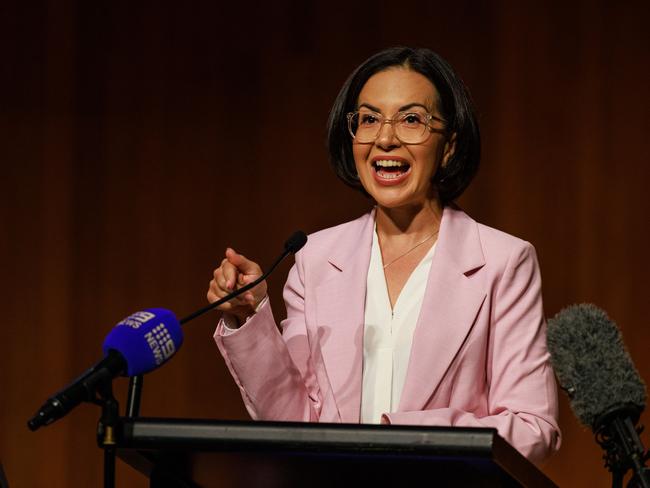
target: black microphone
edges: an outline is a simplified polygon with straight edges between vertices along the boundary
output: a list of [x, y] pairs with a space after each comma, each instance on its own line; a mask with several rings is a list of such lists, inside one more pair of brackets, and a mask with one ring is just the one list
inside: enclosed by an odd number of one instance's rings
[[650, 483], [644, 463], [648, 456], [639, 437], [641, 429], [635, 427], [641, 413], [645, 407], [646, 393], [645, 386], [624, 345], [618, 328], [601, 309], [589, 304], [571, 306], [561, 311], [548, 323], [547, 342], [552, 364], [561, 387], [567, 392], [572, 409], [580, 421], [591, 428], [596, 435], [596, 441], [606, 450], [605, 465], [613, 473], [615, 481], [620, 480], [628, 469], [634, 469], [639, 486], [650, 487]]
[[74, 380], [68, 385], [48, 399], [28, 421], [28, 428], [33, 431], [51, 423], [65, 415], [83, 401], [91, 401], [95, 398], [98, 385], [104, 381], [109, 380], [119, 375], [125, 370], [126, 364], [121, 355], [115, 351], [111, 351], [111, 353]]
[[305, 245], [307, 241], [307, 237], [305, 233], [301, 231], [296, 231], [288, 238], [284, 245], [286, 252], [294, 254], [297, 252]]
[[27, 425], [30, 430], [34, 431], [57, 420], [65, 415], [83, 401], [91, 402], [95, 398], [98, 385], [119, 375], [126, 369], [126, 364], [121, 355], [115, 351], [111, 351], [111, 353], [74, 380], [68, 385], [48, 399], [28, 421]]
[[63, 417], [83, 401], [95, 401], [97, 389], [102, 384], [120, 375], [139, 377], [143, 374], [159, 367], [173, 356], [183, 343], [183, 335], [180, 326], [251, 289], [268, 277], [285, 257], [300, 250], [307, 241], [307, 236], [302, 231], [297, 231], [285, 242], [283, 252], [263, 275], [253, 282], [233, 292], [219, 300], [194, 312], [178, 321], [172, 312], [164, 309], [145, 309], [129, 316], [115, 326], [105, 339], [103, 348], [105, 357], [68, 385], [48, 399], [28, 422], [28, 426], [32, 432]]

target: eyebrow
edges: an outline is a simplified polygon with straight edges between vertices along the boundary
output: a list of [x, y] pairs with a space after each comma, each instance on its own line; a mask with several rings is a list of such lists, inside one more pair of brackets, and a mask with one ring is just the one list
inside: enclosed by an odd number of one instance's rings
[[[409, 109], [415, 107], [420, 107], [424, 108], [427, 112], [429, 112], [429, 108], [424, 105], [424, 104], [416, 102], [412, 103], [410, 103], [399, 108], [397, 112], [401, 112]], [[358, 108], [365, 107], [373, 111], [378, 113], [382, 113], [381, 109], [378, 108], [370, 104], [366, 103], [361, 103]]]

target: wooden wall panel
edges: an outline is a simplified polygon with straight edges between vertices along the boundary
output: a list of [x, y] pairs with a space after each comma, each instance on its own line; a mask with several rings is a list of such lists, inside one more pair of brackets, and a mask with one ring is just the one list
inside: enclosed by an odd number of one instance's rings
[[[3, 273], [0, 372], [0, 459], [13, 486], [100, 486], [102, 458], [93, 438], [98, 409], [84, 405], [63, 420], [36, 433], [28, 432], [24, 423], [45, 398], [99, 358], [101, 342], [114, 323], [132, 311], [149, 306], [165, 306], [183, 315], [204, 304], [207, 281], [228, 244], [268, 265], [288, 235], [298, 227], [310, 232], [360, 215], [371, 203], [338, 182], [328, 166], [324, 147], [325, 123], [332, 101], [349, 72], [368, 55], [384, 47], [399, 44], [428, 46], [441, 53], [456, 67], [472, 91], [480, 116], [484, 147], [481, 172], [460, 203], [475, 218], [535, 243], [542, 267], [547, 315], [552, 316], [568, 303], [591, 301], [606, 309], [619, 324], [642, 377], [650, 378], [646, 305], [650, 290], [646, 254], [649, 233], [647, 182], [650, 178], [650, 81], [648, 8], [645, 2], [517, 2], [503, 1], [309, 2], [282, 0], [265, 5], [221, 5], [216, 2], [3, 2], [0, 13], [0, 157], [2, 176], [0, 255]], [[238, 394], [212, 342], [215, 315], [187, 326], [185, 346], [169, 365], [147, 376], [143, 412], [148, 415], [232, 419], [247, 418]], [[591, 434], [577, 423], [562, 395], [563, 449], [542, 468], [561, 486], [609, 486], [609, 481]], [[277, 317], [283, 315], [280, 293], [288, 263], [269, 282]], [[144, 479], [120, 463], [119, 486], [146, 486]], [[119, 380], [118, 392], [124, 398], [126, 380]]]

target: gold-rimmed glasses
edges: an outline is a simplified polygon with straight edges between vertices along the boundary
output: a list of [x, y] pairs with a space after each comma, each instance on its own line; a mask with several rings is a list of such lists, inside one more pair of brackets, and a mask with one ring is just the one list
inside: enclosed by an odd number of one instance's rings
[[[412, 111], [404, 111], [396, 113], [391, 119], [377, 112], [366, 110], [347, 113], [348, 127], [349, 131], [356, 142], [364, 144], [373, 142], [377, 139], [383, 125], [387, 123], [391, 125], [398, 140], [406, 144], [420, 144], [428, 138], [430, 132], [445, 132], [445, 120], [426, 112]], [[433, 126], [432, 121], [440, 122], [444, 127], [438, 128]]]

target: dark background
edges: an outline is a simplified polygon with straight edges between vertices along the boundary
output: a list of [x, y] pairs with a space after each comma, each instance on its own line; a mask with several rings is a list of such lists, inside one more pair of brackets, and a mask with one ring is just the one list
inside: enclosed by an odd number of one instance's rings
[[[327, 163], [324, 141], [328, 109], [349, 72], [376, 50], [399, 44], [431, 47], [448, 59], [469, 86], [478, 108], [484, 144], [481, 171], [459, 204], [474, 218], [535, 243], [542, 268], [546, 312], [549, 317], [570, 303], [588, 301], [605, 308], [619, 325], [642, 377], [650, 379], [650, 332], [647, 325], [650, 149], [649, 3], [645, 2], [390, 1], [358, 2], [279, 0], [270, 3], [236, 2], [4, 1], [0, 3], [0, 152], [1, 169], [0, 244], [3, 318], [0, 328], [0, 458], [12, 486], [100, 486], [102, 457], [94, 441], [98, 408], [85, 405], [46, 429], [31, 434], [24, 424], [44, 399], [99, 358], [101, 341], [115, 323], [131, 312], [149, 306], [164, 306], [183, 315], [204, 304], [208, 280], [229, 244], [266, 266], [279, 251], [286, 236], [299, 227], [308, 232], [354, 218], [369, 208], [370, 202], [338, 182]], [[239, 396], [211, 339], [215, 314], [188, 325], [184, 347], [167, 366], [147, 376], [142, 411], [144, 415], [228, 419], [247, 418]], [[542, 467], [561, 486], [607, 487], [610, 483], [591, 433], [577, 423], [562, 393], [561, 425], [564, 436], [562, 450]], [[278, 319], [283, 315], [280, 293], [288, 262], [271, 278], [271, 294]], [[143, 477], [119, 462], [118, 486], [147, 486]], [[125, 399], [126, 380], [117, 381], [121, 401]]]

